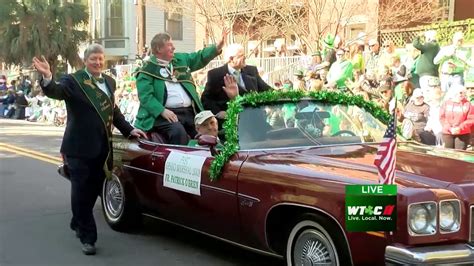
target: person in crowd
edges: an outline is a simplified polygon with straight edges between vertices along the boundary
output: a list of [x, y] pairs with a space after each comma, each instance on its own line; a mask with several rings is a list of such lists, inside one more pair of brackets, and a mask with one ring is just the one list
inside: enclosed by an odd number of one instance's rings
[[221, 52], [230, 30], [224, 29], [218, 45], [212, 45], [194, 53], [176, 53], [172, 38], [168, 33], [159, 33], [153, 37], [150, 47], [153, 54], [137, 72], [137, 88], [140, 105], [135, 122], [135, 126], [145, 131], [155, 131], [163, 135], [168, 143], [186, 145], [189, 138], [194, 138], [196, 134], [194, 123], [195, 113], [204, 109], [191, 77], [191, 73], [204, 67]]
[[296, 90], [306, 91], [306, 83], [304, 79], [304, 74], [302, 70], [299, 70], [294, 73], [295, 79], [293, 84], [293, 88]]
[[429, 97], [430, 101], [427, 101], [430, 107], [428, 119], [427, 123], [425, 127], [425, 131], [431, 132], [436, 138], [435, 144], [439, 147], [443, 146], [442, 135], [442, 127], [440, 119], [440, 108], [442, 100], [443, 94], [441, 88], [438, 83], [438, 86], [430, 87]]
[[33, 66], [42, 76], [41, 86], [45, 94], [52, 99], [65, 100], [69, 119], [65, 131], [61, 147], [61, 152], [65, 157], [71, 183], [71, 196], [72, 218], [70, 224], [70, 228], [75, 231], [82, 244], [82, 252], [86, 255], [92, 255], [96, 253], [95, 243], [97, 239], [97, 230], [93, 214], [93, 208], [97, 198], [100, 193], [105, 177], [110, 175], [112, 168], [112, 125], [119, 129], [122, 134], [127, 137], [146, 137], [145, 133], [138, 129], [134, 129], [124, 118], [114, 101], [115, 79], [102, 73], [105, 61], [104, 48], [98, 44], [90, 44], [84, 52], [84, 57], [85, 68], [64, 76], [59, 82], [54, 82], [50, 66], [44, 56], [33, 58]]
[[440, 119], [442, 127], [442, 136], [445, 148], [451, 148], [465, 150], [470, 141], [471, 131], [474, 125], [474, 107], [468, 100], [466, 96], [466, 89], [463, 85], [455, 84], [451, 86], [450, 90], [447, 94], [447, 100], [440, 106]]
[[308, 70], [311, 71], [316, 71], [316, 72], [323, 68], [323, 66], [321, 66], [322, 60], [321, 56], [321, 52], [317, 51], [312, 54], [312, 58], [309, 67], [308, 65]]
[[413, 85], [411, 82], [407, 81], [408, 82], [403, 82], [396, 86], [395, 89], [395, 97], [397, 101], [397, 105], [402, 108], [407, 105], [411, 97], [414, 90]]
[[207, 74], [208, 73], [202, 69], [192, 74], [195, 76], [193, 78], [195, 82], [197, 91], [199, 95], [200, 96], [201, 96], [204, 90], [206, 82]]
[[366, 61], [365, 68], [366, 68], [365, 72], [368, 79], [370, 77], [377, 81], [379, 76], [380, 47], [378, 41], [374, 39], [370, 39], [368, 43], [370, 51], [370, 53]]
[[337, 60], [336, 55], [336, 50], [340, 48], [342, 41], [338, 36], [334, 37], [331, 34], [327, 34], [324, 40], [323, 41], [324, 50], [323, 51], [323, 61], [321, 64], [322, 69], [326, 71], [328, 71], [332, 65]]
[[238, 95], [243, 95], [249, 92], [254, 91], [260, 92], [272, 89], [271, 86], [264, 82], [259, 75], [256, 66], [246, 65], [246, 59], [243, 46], [239, 44], [231, 44], [226, 49], [224, 55], [224, 59], [227, 63], [222, 66], [209, 71], [205, 88], [201, 98], [204, 108], [213, 112], [218, 120], [220, 130], [226, 117], [227, 103]]
[[133, 90], [129, 95], [129, 101], [126, 110], [124, 114], [125, 118], [129, 123], [133, 124], [137, 115], [140, 104], [138, 97], [138, 93], [137, 90]]
[[196, 128], [197, 134], [194, 139], [192, 139], [188, 142], [188, 146], [199, 146], [198, 142], [198, 138], [203, 135], [210, 135], [215, 137], [218, 138], [218, 142], [219, 142], [218, 133], [218, 122], [215, 116], [211, 111], [207, 110], [206, 110], [199, 113], [195, 116], [194, 123]]
[[32, 111], [30, 115], [27, 120], [31, 122], [37, 122], [46, 121], [46, 117], [49, 115], [50, 105], [49, 107], [50, 102], [49, 98], [45, 96], [43, 90], [39, 91], [37, 95], [29, 100], [30, 104], [32, 108]]
[[28, 113], [29, 113], [27, 120], [27, 121], [32, 122], [36, 122], [41, 115], [41, 103], [39, 99], [38, 99], [42, 93], [44, 97], [44, 94], [42, 90], [38, 91], [40, 92], [31, 93], [30, 92], [30, 96], [27, 99], [29, 103], [29, 109]]
[[407, 80], [406, 75], [407, 75], [407, 71], [406, 66], [401, 63], [400, 56], [396, 54], [393, 54], [391, 60], [390, 69], [390, 73], [389, 73], [392, 78], [394, 84], [392, 85], [396, 86], [401, 83]]
[[419, 57], [421, 54], [419, 50], [414, 48], [412, 44], [407, 44], [405, 48], [408, 55], [404, 58], [403, 63], [406, 66], [407, 70], [407, 75], [408, 81], [412, 84], [414, 88], [420, 88], [419, 80], [419, 76], [416, 72], [417, 65], [418, 63]]
[[335, 87], [341, 89], [347, 88], [346, 81], [351, 80], [353, 73], [353, 66], [351, 62], [346, 59], [345, 50], [339, 49], [336, 54], [337, 60], [336, 62], [332, 64], [330, 68], [327, 76], [328, 86], [331, 87]]
[[393, 94], [393, 90], [389, 83], [383, 83], [378, 89], [378, 91], [380, 95], [380, 97], [374, 99], [374, 102], [382, 108], [386, 110], [386, 111], [390, 111], [390, 103], [392, 102]]
[[25, 110], [28, 105], [28, 102], [23, 91], [21, 90], [20, 89], [17, 93], [17, 95], [15, 101], [15, 111], [14, 118], [17, 119], [25, 119]]
[[[425, 102], [429, 104], [431, 107], [431, 101], [434, 100], [430, 97], [436, 96], [436, 93], [434, 93], [435, 88], [436, 89], [441, 89], [439, 77], [431, 77], [426, 85], [426, 89], [422, 91], [425, 98]], [[436, 98], [435, 101], [436, 102], [437, 102]]]
[[423, 44], [421, 40], [421, 36], [417, 36], [413, 41], [413, 46], [421, 52], [419, 56], [418, 62], [416, 67], [415, 72], [420, 78], [419, 81], [420, 87], [424, 93], [431, 89], [428, 83], [433, 79], [438, 77], [438, 65], [433, 62], [434, 59], [440, 50], [440, 46], [436, 40], [436, 31], [432, 30], [424, 32], [425, 40]]
[[5, 75], [1, 75], [0, 78], [0, 92], [5, 91], [7, 91], [8, 87], [7, 89], [7, 82], [6, 77]]
[[25, 95], [29, 95], [28, 94], [31, 90], [31, 81], [29, 77], [30, 76], [24, 76], [19, 80], [21, 80], [18, 85], [18, 90], [19, 90], [23, 91]]
[[307, 78], [306, 85], [307, 90], [312, 91], [319, 91], [321, 90], [323, 86], [323, 82], [321, 79], [320, 74], [314, 71], [308, 71], [306, 74], [306, 80]]
[[286, 79], [283, 81], [282, 88], [284, 90], [293, 90], [293, 83], [290, 79]]
[[350, 47], [350, 60], [353, 65], [353, 69], [359, 71], [361, 73], [366, 70], [365, 69], [365, 65], [363, 53], [364, 51], [364, 45], [363, 43], [355, 42]]
[[392, 58], [397, 54], [395, 50], [395, 46], [393, 42], [390, 40], [388, 40], [384, 42], [382, 46], [382, 50], [380, 54], [379, 63], [379, 68], [382, 69], [386, 67], [390, 67], [392, 62]]
[[0, 116], [3, 117], [11, 118], [14, 112], [15, 95], [15, 91], [12, 89], [8, 89], [6, 95], [2, 97], [2, 107], [0, 111]]
[[9, 88], [15, 91], [16, 93], [17, 89], [17, 80], [13, 79], [12, 81], [11, 79], [11, 84]]
[[428, 104], [424, 102], [424, 98], [422, 90], [418, 88], [413, 91], [413, 93], [409, 102], [405, 107], [402, 116], [402, 128], [407, 129], [407, 131], [404, 131], [404, 136], [409, 139], [413, 139], [422, 143], [429, 145], [435, 145], [435, 138], [434, 134], [430, 131], [425, 130], [429, 116], [430, 108]]
[[282, 90], [282, 85], [281, 81], [278, 80], [274, 82], [274, 87], [273, 85], [274, 90]]
[[[128, 107], [129, 101], [130, 101], [129, 92], [127, 90], [123, 90], [121, 93], [120, 101], [118, 103], [119, 108], [122, 113], [125, 113]], [[117, 94], [119, 93], [121, 92], [117, 92]]]
[[448, 46], [442, 47], [435, 57], [433, 61], [434, 64], [440, 64], [440, 75], [441, 87], [444, 93], [446, 93], [452, 85], [456, 84], [460, 85], [464, 85], [464, 72], [467, 66], [466, 51], [462, 46], [464, 37], [462, 32], [456, 32], [452, 38], [452, 44]]

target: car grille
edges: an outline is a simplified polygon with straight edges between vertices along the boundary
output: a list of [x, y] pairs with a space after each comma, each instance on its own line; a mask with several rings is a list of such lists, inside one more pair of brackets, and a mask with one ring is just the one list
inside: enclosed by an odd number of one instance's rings
[[470, 236], [469, 241], [473, 246], [474, 244], [474, 205], [470, 207]]

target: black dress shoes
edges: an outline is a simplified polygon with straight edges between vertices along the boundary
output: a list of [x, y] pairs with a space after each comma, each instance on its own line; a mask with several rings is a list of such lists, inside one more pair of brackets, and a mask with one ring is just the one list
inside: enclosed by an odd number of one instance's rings
[[96, 253], [96, 247], [93, 245], [95, 244], [83, 243], [82, 248], [82, 252], [86, 255], [95, 255]]

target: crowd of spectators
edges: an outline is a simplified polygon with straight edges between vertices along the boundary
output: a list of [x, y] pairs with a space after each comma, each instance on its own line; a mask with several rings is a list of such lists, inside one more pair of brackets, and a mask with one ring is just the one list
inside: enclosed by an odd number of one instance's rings
[[[274, 82], [274, 90], [300, 90], [311, 91], [332, 90], [360, 96], [391, 112], [395, 106], [404, 138], [416, 140], [426, 144], [465, 149], [472, 139], [470, 128], [474, 122], [473, 97], [464, 87], [464, 71], [471, 66], [466, 56], [470, 52], [463, 44], [463, 33], [455, 33], [451, 45], [440, 47], [436, 40], [436, 33], [431, 31], [414, 39], [412, 44], [397, 49], [391, 41], [384, 42], [381, 46], [375, 38], [365, 42], [360, 39], [346, 44], [342, 39], [328, 35], [323, 41], [324, 48], [302, 59], [301, 69], [294, 74], [294, 78]], [[52, 124], [63, 125], [67, 119], [64, 103], [49, 99], [43, 95], [37, 80], [32, 83], [28, 76], [7, 83], [5, 76], [0, 76], [0, 117], [46, 122]], [[116, 102], [126, 119], [133, 124], [140, 105], [134, 79], [127, 73], [117, 80]], [[192, 74], [199, 95], [203, 92], [206, 83], [207, 73], [204, 69]], [[260, 76], [265, 77], [263, 69], [259, 68]], [[453, 113], [456, 108], [459, 112]]]
[[461, 32], [454, 33], [451, 44], [442, 48], [436, 41], [436, 32], [430, 31], [421, 36], [417, 36], [410, 45], [396, 49], [392, 41], [385, 41], [381, 47], [377, 40], [371, 39], [366, 43], [361, 40], [346, 44], [340, 38], [328, 36], [323, 40], [324, 50], [313, 53], [311, 60], [301, 60], [308, 63], [302, 65], [300, 70], [294, 73], [294, 80], [275, 81], [274, 88], [313, 91], [331, 90], [356, 95], [360, 95], [368, 101], [372, 101], [387, 111], [391, 112], [395, 111], [402, 126], [403, 135], [407, 139], [413, 139], [429, 145], [436, 145], [451, 148], [465, 149], [473, 140], [472, 133], [474, 129], [474, 95], [464, 87], [464, 74], [474, 63], [469, 60], [470, 48], [463, 45], [463, 36]]
[[0, 117], [5, 118], [26, 120], [32, 122], [43, 122], [56, 125], [57, 126], [64, 125], [67, 118], [66, 108], [65, 107], [64, 102], [51, 99], [45, 96], [39, 85], [39, 81], [32, 82], [28, 75], [18, 79], [12, 79], [9, 83], [5, 76], [0, 76]]

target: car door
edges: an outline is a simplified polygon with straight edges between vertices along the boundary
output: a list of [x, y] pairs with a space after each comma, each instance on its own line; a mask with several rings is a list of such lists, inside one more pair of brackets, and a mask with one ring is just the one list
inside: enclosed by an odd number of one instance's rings
[[[239, 224], [237, 194], [237, 175], [245, 156], [235, 154], [225, 167], [220, 179], [216, 181], [209, 181], [209, 168], [214, 158], [207, 147], [188, 147], [168, 145], [159, 145], [152, 155], [152, 159], [156, 162], [153, 171], [157, 173], [156, 186], [156, 198], [159, 215], [163, 218], [197, 230], [234, 241], [239, 241]], [[200, 184], [196, 187], [191, 184], [192, 189], [183, 188], [186, 182], [192, 183], [181, 179], [185, 176], [184, 172], [200, 173]], [[193, 160], [199, 163], [193, 168], [189, 168], [187, 172], [182, 167], [182, 160]], [[171, 178], [173, 185], [178, 184], [178, 188], [169, 187]]]

